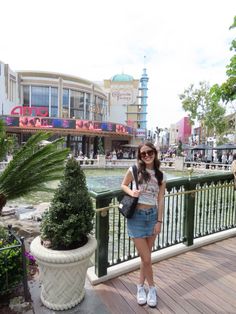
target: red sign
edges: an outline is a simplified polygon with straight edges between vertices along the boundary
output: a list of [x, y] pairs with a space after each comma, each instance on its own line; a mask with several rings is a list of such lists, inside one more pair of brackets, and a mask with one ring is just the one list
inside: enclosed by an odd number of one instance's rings
[[17, 106], [13, 108], [11, 112], [12, 115], [18, 115], [31, 116], [35, 116], [48, 117], [49, 115], [48, 108], [46, 107], [41, 107], [31, 106], [33, 107], [25, 106]]

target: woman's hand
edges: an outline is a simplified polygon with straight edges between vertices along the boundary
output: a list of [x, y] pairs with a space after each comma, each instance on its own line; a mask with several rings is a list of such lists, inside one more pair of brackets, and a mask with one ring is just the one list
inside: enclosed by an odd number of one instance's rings
[[132, 197], [139, 197], [140, 194], [140, 190], [131, 190], [132, 192]]
[[161, 222], [157, 222], [154, 227], [154, 233], [155, 235], [160, 234], [161, 230], [162, 224]]

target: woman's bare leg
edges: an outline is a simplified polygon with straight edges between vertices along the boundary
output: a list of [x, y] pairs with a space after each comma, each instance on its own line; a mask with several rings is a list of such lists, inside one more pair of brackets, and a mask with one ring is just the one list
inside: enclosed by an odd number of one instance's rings
[[155, 240], [155, 236], [151, 236], [153, 237], [145, 238], [135, 238], [133, 239], [135, 246], [137, 249], [141, 259], [140, 272], [140, 284], [144, 284], [145, 279], [146, 279], [150, 287], [154, 285], [153, 276], [153, 274], [151, 258], [151, 253], [153, 244]]

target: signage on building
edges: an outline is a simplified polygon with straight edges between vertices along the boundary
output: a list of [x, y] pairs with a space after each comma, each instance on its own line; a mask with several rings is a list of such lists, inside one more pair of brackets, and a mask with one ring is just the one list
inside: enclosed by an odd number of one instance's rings
[[139, 128], [137, 129], [136, 130], [136, 137], [145, 138], [146, 136], [146, 129], [143, 129]]
[[4, 116], [0, 117], [5, 121], [6, 126], [12, 127], [29, 128], [45, 128], [45, 129], [49, 128], [70, 129], [75, 129], [79, 131], [86, 131], [86, 133], [91, 130], [91, 133], [98, 132], [113, 132], [119, 134], [133, 134], [134, 129], [126, 125], [108, 122], [102, 122], [89, 120], [67, 119], [57, 118], [41, 117], [19, 116], [21, 117], [11, 116]]
[[11, 115], [29, 116], [35, 116], [44, 117], [48, 117], [49, 115], [48, 109], [47, 107], [39, 106], [41, 107], [31, 106], [33, 107], [25, 106], [15, 106], [11, 111]]
[[71, 129], [75, 129], [75, 120], [64, 119], [54, 118], [33, 117], [24, 116], [19, 118], [19, 126], [23, 128], [33, 128], [31, 127], [40, 128], [54, 128]]

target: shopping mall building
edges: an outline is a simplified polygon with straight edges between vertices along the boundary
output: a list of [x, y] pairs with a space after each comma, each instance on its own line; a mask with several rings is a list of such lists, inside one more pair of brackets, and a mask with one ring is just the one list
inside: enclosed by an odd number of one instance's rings
[[97, 154], [99, 137], [101, 138], [106, 152], [121, 148], [124, 145], [131, 144], [135, 145], [146, 137], [147, 95], [147, 81], [146, 68], [141, 79], [136, 81], [132, 76], [122, 74], [113, 76], [110, 80], [105, 80], [100, 84], [78, 77], [59, 73], [31, 71], [12, 71], [8, 65], [0, 61], [0, 117], [5, 121], [8, 133], [17, 135], [19, 144], [24, 142], [34, 133], [40, 130], [50, 130], [53, 138], [64, 136], [67, 144], [75, 155], [81, 152], [89, 157]]

